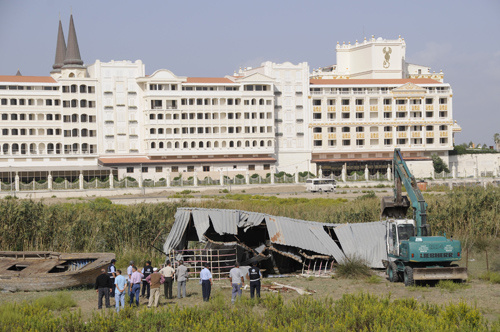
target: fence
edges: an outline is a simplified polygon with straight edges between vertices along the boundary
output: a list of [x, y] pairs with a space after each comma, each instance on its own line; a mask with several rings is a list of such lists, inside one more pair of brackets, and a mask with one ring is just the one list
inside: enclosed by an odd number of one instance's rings
[[212, 249], [195, 249], [171, 250], [168, 255], [168, 260], [176, 265], [175, 262], [182, 260], [184, 261], [184, 265], [188, 268], [188, 274], [190, 278], [198, 278], [204, 263], [208, 263], [209, 269], [211, 272], [213, 280], [228, 279], [230, 269], [235, 266], [236, 258], [236, 245], [230, 248]]

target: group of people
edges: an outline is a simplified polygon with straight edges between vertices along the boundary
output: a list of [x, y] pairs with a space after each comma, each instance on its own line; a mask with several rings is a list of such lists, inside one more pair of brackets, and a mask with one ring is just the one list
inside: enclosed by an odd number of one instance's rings
[[[189, 279], [188, 270], [183, 261], [179, 261], [179, 266], [174, 270], [169, 261], [161, 270], [151, 266], [151, 262], [147, 261], [140, 273], [132, 260], [127, 269], [127, 277], [123, 276], [122, 271], [115, 268], [116, 259], [112, 259], [107, 269], [101, 269], [101, 274], [96, 278], [95, 289], [98, 294], [98, 309], [102, 309], [103, 304], [102, 300], [104, 297], [106, 308], [111, 308], [110, 301], [110, 297], [114, 296], [116, 311], [120, 312], [120, 303], [123, 310], [125, 303], [126, 290], [129, 296], [129, 306], [134, 305], [139, 306], [139, 296], [144, 297], [148, 299], [148, 308], [154, 306], [157, 308], [160, 296], [160, 286], [164, 284], [164, 294], [166, 299], [172, 299], [173, 280], [177, 279], [177, 299], [186, 298], [186, 284]], [[230, 271], [230, 280], [232, 287], [232, 302], [234, 303], [237, 297], [241, 297], [242, 291], [244, 284], [244, 276], [239, 268], [239, 264], [237, 263]], [[203, 301], [209, 301], [211, 293], [211, 288], [213, 283], [212, 276], [207, 263], [203, 263], [203, 268], [200, 273], [200, 283], [202, 287]], [[260, 298], [260, 280], [262, 276], [260, 271], [255, 262], [245, 275], [250, 283], [250, 290], [251, 298], [254, 298], [255, 292]]]

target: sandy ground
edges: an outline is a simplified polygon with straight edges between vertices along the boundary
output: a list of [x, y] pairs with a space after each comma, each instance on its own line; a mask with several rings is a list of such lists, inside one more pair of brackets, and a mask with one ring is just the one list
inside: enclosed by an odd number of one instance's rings
[[[292, 276], [284, 278], [265, 278], [262, 283], [267, 284], [274, 282], [298, 287], [315, 292], [311, 295], [303, 295], [320, 299], [326, 297], [337, 299], [341, 298], [343, 294], [370, 293], [383, 297], [388, 296], [392, 299], [412, 297], [422, 303], [430, 303], [442, 305], [450, 303], [458, 304], [461, 300], [478, 308], [490, 322], [500, 318], [500, 284], [493, 284], [483, 281], [478, 278], [485, 270], [484, 254], [470, 254], [469, 261], [470, 282], [461, 286], [453, 292], [434, 286], [405, 287], [402, 283], [389, 283], [382, 271], [373, 271], [374, 274], [380, 276], [377, 283], [372, 283], [367, 279], [346, 279], [327, 277], [320, 277], [306, 278], [299, 276]], [[175, 298], [171, 300], [165, 299], [162, 285], [160, 303], [161, 307], [174, 305], [185, 306], [206, 305], [202, 302], [201, 287], [197, 280], [190, 280], [187, 284], [187, 297], [182, 299]], [[83, 316], [87, 320], [97, 308], [97, 296], [94, 289], [82, 289], [66, 290], [77, 302], [77, 307], [71, 310], [81, 310]], [[49, 295], [55, 295], [56, 292], [37, 292], [1, 293], [2, 302], [11, 301], [19, 302], [26, 301], [31, 301], [37, 298]], [[230, 301], [229, 280], [214, 281], [212, 294], [222, 293], [223, 297]], [[285, 301], [289, 301], [301, 296], [295, 291], [282, 292]], [[139, 306], [146, 307], [147, 299], [141, 298]], [[245, 290], [242, 295], [249, 298], [249, 291]], [[174, 282], [174, 298], [177, 292], [177, 286]], [[262, 291], [263, 297], [270, 292]], [[110, 303], [114, 306], [114, 299]]]

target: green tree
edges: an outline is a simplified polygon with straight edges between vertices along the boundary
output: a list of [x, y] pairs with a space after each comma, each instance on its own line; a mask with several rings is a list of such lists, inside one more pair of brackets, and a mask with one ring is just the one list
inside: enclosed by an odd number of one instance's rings
[[500, 144], [500, 133], [495, 133], [494, 136], [494, 143], [496, 144]]
[[432, 155], [433, 166], [436, 173], [440, 173], [444, 171], [444, 172], [449, 173], [450, 171], [447, 166], [444, 162], [438, 155], [434, 154], [435, 155]]

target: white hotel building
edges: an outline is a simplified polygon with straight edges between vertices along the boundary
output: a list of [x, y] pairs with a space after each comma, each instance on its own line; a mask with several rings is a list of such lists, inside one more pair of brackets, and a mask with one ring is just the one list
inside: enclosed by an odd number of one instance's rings
[[350, 170], [361, 170], [368, 166], [372, 172], [385, 171], [391, 159], [394, 147], [400, 147], [409, 160], [428, 160], [433, 153], [446, 158], [453, 145], [453, 134], [461, 130], [452, 117], [452, 93], [450, 85], [443, 82], [443, 73], [430, 73], [430, 68], [406, 63], [405, 58], [406, 45], [404, 39], [388, 40], [372, 38], [361, 43], [337, 45], [337, 64], [315, 70], [311, 73], [307, 62], [297, 64], [264, 62], [261, 67], [241, 69], [232, 75], [214, 78], [177, 76], [164, 68], [146, 76], [145, 66], [140, 60], [101, 62], [85, 65], [81, 59], [73, 20], [71, 16], [67, 46], [60, 22], [55, 61], [50, 77], [21, 76], [0, 76], [0, 179], [9, 182], [15, 172], [24, 172], [26, 179], [63, 176], [73, 179], [81, 174], [86, 177], [105, 177], [112, 172], [120, 178], [127, 176], [156, 180], [167, 177], [190, 176], [218, 178], [222, 171], [226, 175], [280, 172], [294, 173], [308, 170], [339, 173], [343, 164]]

